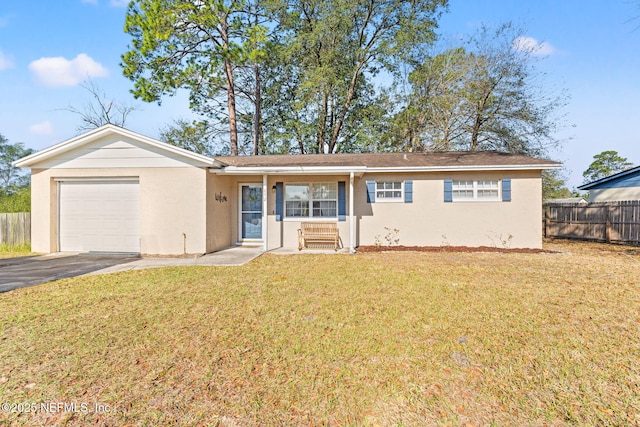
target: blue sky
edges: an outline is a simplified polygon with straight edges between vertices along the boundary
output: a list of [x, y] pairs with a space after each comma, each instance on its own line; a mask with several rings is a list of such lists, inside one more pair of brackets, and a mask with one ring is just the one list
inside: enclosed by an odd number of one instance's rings
[[[448, 11], [441, 17], [439, 33], [448, 38], [471, 34], [481, 24], [496, 25], [509, 20], [524, 28], [526, 36], [541, 44], [547, 55], [539, 66], [550, 86], [565, 88], [571, 100], [564, 110], [567, 127], [558, 134], [559, 139], [567, 139], [560, 150], [550, 153], [551, 157], [564, 162], [569, 172], [570, 187], [582, 184], [582, 173], [592, 161], [593, 155], [605, 150], [615, 150], [635, 164], [640, 165], [640, 18], [632, 23], [628, 21], [640, 13], [640, 2], [633, 0], [594, 1], [590, 0], [451, 0]], [[63, 109], [69, 106], [79, 107], [88, 100], [87, 92], [78, 85], [89, 76], [109, 97], [142, 108], [129, 116], [127, 128], [157, 138], [159, 130], [177, 118], [190, 116], [186, 95], [164, 99], [161, 106], [136, 101], [130, 94], [131, 82], [123, 77], [119, 66], [120, 55], [126, 51], [130, 37], [122, 32], [127, 2], [123, 0], [22, 0], [0, 2], [0, 132], [12, 142], [23, 142], [29, 147], [39, 150], [75, 135], [79, 117]]]

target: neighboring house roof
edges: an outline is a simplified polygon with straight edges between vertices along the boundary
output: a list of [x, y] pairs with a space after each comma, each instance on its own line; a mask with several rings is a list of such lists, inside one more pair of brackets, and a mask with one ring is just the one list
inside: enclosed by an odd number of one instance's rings
[[572, 197], [568, 198], [561, 198], [545, 199], [544, 202], [546, 204], [588, 204], [588, 201], [582, 197]]
[[637, 166], [601, 179], [578, 187], [581, 190], [587, 190], [609, 188], [636, 187], [636, 186], [640, 187], [640, 166]]
[[560, 163], [548, 160], [533, 158], [528, 156], [492, 151], [484, 151], [472, 152], [456, 151], [454, 152], [395, 153], [322, 154], [302, 155], [278, 155], [223, 157], [215, 158], [224, 165], [224, 173], [233, 172], [241, 173], [249, 170], [257, 172], [305, 172], [329, 170], [349, 170], [373, 172], [414, 171], [462, 170], [492, 170], [496, 169], [507, 170], [534, 170], [558, 168]]
[[13, 162], [16, 167], [29, 167], [50, 159], [72, 150], [93, 142], [105, 136], [116, 135], [131, 139], [164, 152], [168, 155], [175, 155], [188, 159], [204, 166], [211, 166], [217, 164], [213, 158], [207, 157], [145, 136], [111, 124], [107, 124], [83, 134], [72, 138]]

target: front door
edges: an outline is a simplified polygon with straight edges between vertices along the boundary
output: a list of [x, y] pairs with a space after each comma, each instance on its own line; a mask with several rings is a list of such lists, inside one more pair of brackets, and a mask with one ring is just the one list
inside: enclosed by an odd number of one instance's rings
[[251, 241], [262, 240], [262, 208], [263, 204], [262, 193], [262, 184], [241, 184], [240, 187], [239, 237], [240, 242], [247, 241]]

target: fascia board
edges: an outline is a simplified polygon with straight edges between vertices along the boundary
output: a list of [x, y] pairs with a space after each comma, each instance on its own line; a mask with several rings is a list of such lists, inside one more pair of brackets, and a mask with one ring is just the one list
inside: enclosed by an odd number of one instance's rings
[[344, 174], [352, 172], [361, 174], [368, 173], [401, 173], [424, 172], [479, 171], [516, 170], [532, 170], [559, 169], [562, 165], [554, 164], [543, 164], [541, 165], [494, 165], [472, 166], [433, 166], [427, 167], [423, 166], [396, 168], [387, 168], [383, 167], [373, 168], [362, 166], [328, 167], [312, 166], [307, 167], [303, 166], [274, 167], [251, 167], [227, 166], [220, 169], [209, 169], [211, 173], [230, 175], [263, 174], [272, 175], [311, 174], [320, 175], [327, 175]]
[[423, 166], [396, 168], [367, 168], [366, 173], [396, 173], [419, 172], [445, 172], [460, 171], [464, 172], [471, 171], [490, 171], [513, 170], [536, 170], [559, 169], [563, 166], [555, 164], [545, 164], [541, 165], [490, 165], [468, 166]]
[[226, 175], [245, 175], [249, 174], [270, 175], [312, 175], [329, 175], [346, 174], [366, 171], [366, 167], [332, 167], [310, 166], [266, 167], [247, 167], [227, 166], [220, 169], [208, 169], [212, 173]]

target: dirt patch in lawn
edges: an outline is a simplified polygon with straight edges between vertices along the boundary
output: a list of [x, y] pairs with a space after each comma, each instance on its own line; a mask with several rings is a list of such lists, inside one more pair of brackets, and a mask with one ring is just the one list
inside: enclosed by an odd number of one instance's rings
[[554, 251], [542, 249], [520, 248], [502, 248], [482, 246], [480, 247], [453, 246], [369, 246], [359, 246], [356, 251], [360, 253], [385, 252], [460, 252], [471, 253], [480, 252], [484, 253], [488, 252], [511, 253], [558, 253]]
[[585, 255], [593, 255], [597, 256], [608, 255], [621, 254], [629, 256], [640, 256], [640, 247], [622, 244], [593, 242], [581, 240], [544, 238], [543, 243], [543, 249], [519, 248], [502, 248], [485, 246], [477, 247], [455, 246], [448, 245], [444, 246], [369, 246], [358, 246], [357, 253], [395, 252], [466, 253], [522, 253], [526, 254], [545, 253], [551, 254], [564, 253], [579, 253]]

